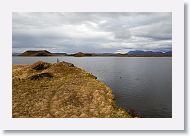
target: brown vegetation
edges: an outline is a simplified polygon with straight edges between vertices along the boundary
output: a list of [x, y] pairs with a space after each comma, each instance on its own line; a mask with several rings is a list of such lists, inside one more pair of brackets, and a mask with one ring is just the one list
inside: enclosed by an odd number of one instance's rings
[[131, 117], [126, 111], [116, 106], [113, 95], [111, 89], [101, 82], [97, 80], [95, 76], [81, 69], [76, 67], [72, 63], [63, 62], [52, 64], [44, 62], [37, 62], [30, 65], [13, 65], [13, 81], [12, 110], [12, 114], [14, 118], [89, 118], [93, 118], [127, 117]]

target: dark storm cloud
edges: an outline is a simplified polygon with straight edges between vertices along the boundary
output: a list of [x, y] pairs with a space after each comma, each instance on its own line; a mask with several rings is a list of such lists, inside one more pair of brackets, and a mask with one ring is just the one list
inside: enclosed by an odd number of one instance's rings
[[87, 52], [126, 52], [130, 50], [142, 49], [143, 50], [159, 50], [163, 51], [168, 50], [172, 48], [172, 17], [171, 13], [111, 13], [113, 12], [105, 13], [40, 13], [37, 12], [33, 13], [13, 13], [13, 52], [19, 52], [31, 49], [46, 49], [50, 51], [57, 52], [66, 52], [71, 53], [80, 51]]

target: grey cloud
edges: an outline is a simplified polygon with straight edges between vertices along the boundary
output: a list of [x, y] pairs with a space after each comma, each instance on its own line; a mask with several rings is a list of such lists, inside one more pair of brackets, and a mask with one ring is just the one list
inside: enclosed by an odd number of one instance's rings
[[29, 49], [46, 49], [50, 51], [57, 52], [66, 52], [71, 53], [80, 51], [87, 52], [113, 52], [126, 51], [134, 49], [154, 50], [158, 50], [163, 51], [168, 50], [172, 48], [172, 14], [163, 12], [139, 13], [115, 13], [111, 12], [107, 13], [90, 12], [84, 13], [65, 13], [49, 12], [43, 13], [37, 12], [31, 13], [21, 13], [15, 12], [12, 19], [13, 23], [12, 29], [13, 33], [13, 51], [18, 52]]

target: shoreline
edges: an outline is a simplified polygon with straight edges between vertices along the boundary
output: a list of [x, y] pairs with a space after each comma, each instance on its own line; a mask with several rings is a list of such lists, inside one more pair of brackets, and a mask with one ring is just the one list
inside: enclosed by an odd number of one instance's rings
[[[54, 64], [43, 62], [37, 62], [33, 64], [12, 64], [13, 68], [13, 117], [16, 118], [25, 117], [30, 118], [30, 117], [61, 118], [66, 118], [64, 117], [73, 118], [98, 118], [130, 118], [132, 117], [128, 112], [121, 108], [116, 105], [115, 99], [111, 89], [104, 83], [98, 80], [95, 76], [80, 68], [74, 66], [73, 64], [66, 62], [52, 63]], [[28, 101], [33, 101], [34, 98], [34, 103], [37, 103], [37, 105], [33, 105], [32, 103], [28, 103]], [[18, 107], [19, 103], [23, 106]], [[40, 108], [43, 111], [39, 111]], [[43, 100], [40, 99], [43, 97]]]
[[87, 58], [100, 57], [111, 57], [126, 58], [172, 58], [172, 56], [84, 56], [80, 57], [72, 56], [11, 56], [14, 57], [27, 57], [25, 58], [30, 57], [51, 57], [49, 58], [54, 57], [69, 57], [78, 58], [82, 58], [89, 57]]

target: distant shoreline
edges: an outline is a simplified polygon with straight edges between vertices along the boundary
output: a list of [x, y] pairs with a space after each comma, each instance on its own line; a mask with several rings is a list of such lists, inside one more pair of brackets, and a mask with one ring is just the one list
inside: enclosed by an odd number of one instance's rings
[[[153, 57], [151, 58], [160, 58], [158, 57], [163, 58], [170, 58], [171, 57], [172, 59], [172, 56], [82, 56], [85, 57], [93, 57], [91, 58], [96, 57], [119, 57], [123, 58], [121, 57], [132, 58], [143, 58], [144, 57], [149, 58]], [[12, 55], [12, 57], [73, 57], [80, 58], [82, 57], [70, 56], [61, 56], [63, 55], [57, 56], [24, 56]]]
[[145, 51], [138, 50], [134, 51], [131, 51], [127, 53], [123, 54], [119, 53], [88, 53], [78, 52], [73, 54], [63, 53], [52, 53], [46, 50], [30, 50], [26, 51], [22, 53], [13, 53], [12, 56], [16, 56], [29, 57], [39, 57], [37, 56], [43, 57], [60, 56], [65, 56], [82, 57], [172, 57], [172, 51], [165, 52], [161, 52]]

